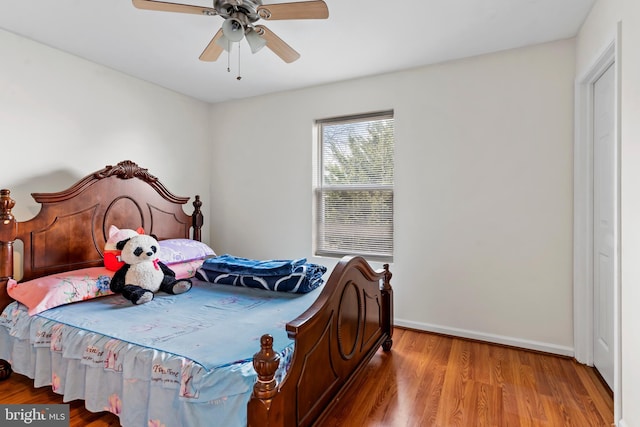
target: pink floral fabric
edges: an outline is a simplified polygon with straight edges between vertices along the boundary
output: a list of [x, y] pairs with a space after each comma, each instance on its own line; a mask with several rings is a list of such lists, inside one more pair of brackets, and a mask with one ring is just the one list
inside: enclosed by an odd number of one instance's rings
[[33, 315], [54, 307], [62, 305], [112, 294], [109, 285], [113, 273], [103, 267], [93, 267], [43, 277], [29, 281], [19, 283], [10, 278], [7, 288], [9, 296], [27, 306], [29, 315]]

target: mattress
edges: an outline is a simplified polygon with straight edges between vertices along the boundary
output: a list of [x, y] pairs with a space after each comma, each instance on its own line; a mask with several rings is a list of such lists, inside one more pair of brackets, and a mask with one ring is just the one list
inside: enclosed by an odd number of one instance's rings
[[153, 301], [136, 307], [119, 295], [107, 296], [51, 309], [29, 317], [26, 307], [16, 301], [7, 307], [0, 318], [0, 358], [11, 361], [14, 371], [34, 379], [35, 387], [50, 386], [67, 401], [82, 399], [89, 411], [109, 411], [119, 415], [122, 426], [246, 426], [246, 408], [256, 376], [252, 366], [252, 355], [260, 349], [259, 339], [266, 332], [274, 336], [274, 350], [281, 354], [281, 363], [278, 375], [283, 376], [293, 353], [293, 341], [286, 335], [285, 324], [303, 313], [318, 297], [321, 287], [307, 294], [293, 294], [215, 284], [194, 280], [194, 285], [189, 292], [179, 295], [157, 294]]

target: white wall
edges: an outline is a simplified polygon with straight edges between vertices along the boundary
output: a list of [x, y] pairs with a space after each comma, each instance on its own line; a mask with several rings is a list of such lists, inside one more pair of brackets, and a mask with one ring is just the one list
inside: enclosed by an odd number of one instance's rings
[[621, 22], [622, 33], [621, 38], [621, 178], [621, 344], [621, 410], [619, 426], [633, 427], [640, 426], [640, 364], [640, 337], [637, 332], [640, 325], [640, 313], [637, 308], [640, 300], [640, 199], [640, 119], [640, 29], [640, 3], [636, 0], [598, 0], [577, 37], [577, 76], [582, 75], [615, 36], [617, 23]]
[[311, 256], [313, 124], [315, 119], [394, 108], [396, 123], [396, 231], [394, 273], [397, 323], [405, 325], [572, 355], [572, 173], [574, 40], [567, 40], [391, 74], [215, 105], [210, 118], [216, 123], [213, 152], [212, 243], [217, 251], [258, 258]]
[[[9, 188], [16, 203], [14, 214], [20, 220], [27, 220], [37, 213], [38, 207], [29, 195], [33, 191], [45, 192], [62, 190], [93, 171], [122, 160], [132, 160], [161, 178], [169, 190], [180, 196], [202, 195], [208, 213], [209, 191], [207, 161], [209, 145], [208, 105], [48, 47], [0, 30], [0, 51], [3, 55], [0, 72], [0, 188]], [[186, 210], [190, 213], [192, 206], [188, 205]]]
[[203, 194], [211, 245], [218, 251], [258, 258], [308, 257], [332, 267], [333, 260], [311, 258], [313, 123], [317, 118], [394, 108], [396, 116], [396, 245], [393, 282], [396, 290], [396, 319], [399, 324], [569, 354], [572, 350], [572, 173], [574, 40], [568, 40], [457, 61], [409, 71], [210, 106], [1, 31], [2, 66], [0, 70], [0, 136], [3, 164], [0, 170], [0, 187], [11, 188], [18, 205], [14, 212], [22, 221], [36, 213], [27, 192], [60, 190], [95, 169], [129, 158], [162, 178], [168, 188], [180, 195]]

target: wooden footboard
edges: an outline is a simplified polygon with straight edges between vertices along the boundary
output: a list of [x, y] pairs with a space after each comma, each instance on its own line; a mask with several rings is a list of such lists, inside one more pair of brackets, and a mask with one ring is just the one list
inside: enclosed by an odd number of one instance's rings
[[262, 349], [254, 356], [254, 366], [258, 374], [258, 380], [248, 406], [248, 427], [270, 427], [309, 426], [321, 419], [341, 395], [352, 380], [364, 367], [381, 345], [386, 352], [390, 350], [392, 343], [393, 319], [393, 296], [388, 265], [384, 265], [384, 270], [374, 271], [362, 257], [344, 257], [334, 269], [317, 301], [303, 314], [287, 325], [288, 336], [295, 340], [295, 349], [291, 365], [281, 383], [277, 383], [274, 377], [278, 364], [278, 355], [273, 352], [271, 336], [263, 336], [261, 342]]

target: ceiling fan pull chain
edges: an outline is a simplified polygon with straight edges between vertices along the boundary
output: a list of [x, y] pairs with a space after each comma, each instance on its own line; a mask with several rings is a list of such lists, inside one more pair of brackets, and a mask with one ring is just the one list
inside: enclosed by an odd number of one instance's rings
[[227, 41], [227, 48], [228, 46], [227, 53], [227, 72], [230, 72], [230, 63], [231, 47], [231, 43], [228, 39]]
[[241, 75], [240, 62], [241, 64], [240, 51], [240, 43], [238, 43], [238, 74], [236, 79], [238, 80], [238, 81], [242, 79]]

